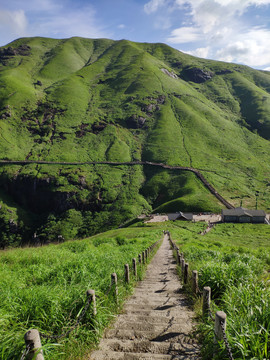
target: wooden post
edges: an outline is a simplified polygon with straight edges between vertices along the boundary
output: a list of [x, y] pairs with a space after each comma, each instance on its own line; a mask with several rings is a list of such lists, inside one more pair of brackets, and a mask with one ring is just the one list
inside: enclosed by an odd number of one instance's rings
[[138, 256], [138, 261], [141, 266], [142, 263], [142, 257], [140, 253]]
[[198, 280], [198, 272], [197, 270], [193, 270], [192, 273], [192, 286], [193, 292], [195, 295], [199, 292], [198, 289], [199, 291]]
[[178, 249], [177, 252], [177, 264], [180, 265], [180, 254]]
[[145, 261], [147, 262], [148, 257], [148, 253], [147, 250], [144, 251], [145, 255]]
[[117, 282], [117, 275], [116, 273], [112, 273], [111, 276], [111, 286], [114, 287], [112, 286], [116, 287], [114, 289], [114, 295], [116, 299], [117, 302], [118, 291]]
[[187, 284], [188, 280], [188, 274], [189, 264], [187, 263], [185, 263], [184, 272], [184, 284]]
[[184, 273], [185, 261], [183, 257], [182, 259], [181, 264], [182, 276]]
[[129, 269], [129, 265], [127, 264], [124, 265], [125, 269], [125, 282], [128, 283], [130, 282]]
[[91, 301], [93, 304], [93, 314], [95, 317], [97, 313], [96, 306], [96, 300], [95, 291], [91, 289], [88, 289], [86, 295], [87, 293], [87, 297], [91, 297]]
[[226, 313], [225, 313], [222, 311], [217, 311], [215, 317], [215, 335], [217, 340], [223, 340], [223, 332], [221, 327], [221, 323], [223, 323], [224, 329], [225, 331], [226, 329]]
[[142, 264], [145, 264], [145, 254], [143, 250], [142, 255]]
[[211, 288], [209, 287], [204, 287], [203, 290], [203, 316], [207, 316], [208, 318], [209, 314], [211, 301]]
[[43, 351], [41, 348], [42, 347], [40, 338], [39, 331], [35, 329], [32, 329], [27, 332], [26, 333], [24, 337], [25, 341], [27, 347], [29, 347], [29, 352], [27, 356], [26, 357], [27, 360], [35, 359], [36, 360], [44, 360]]
[[134, 257], [132, 260], [133, 273], [136, 278], [137, 276], [137, 269], [136, 260]]

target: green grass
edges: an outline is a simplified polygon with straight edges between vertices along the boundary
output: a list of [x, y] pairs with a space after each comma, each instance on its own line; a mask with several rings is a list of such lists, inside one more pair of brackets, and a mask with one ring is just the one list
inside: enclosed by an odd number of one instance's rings
[[[198, 224], [176, 222], [170, 227], [172, 236], [180, 248], [180, 252], [184, 252], [185, 260], [189, 263], [191, 270], [196, 269], [199, 273], [199, 287], [210, 286], [212, 295], [212, 311], [221, 310], [227, 314], [227, 334], [233, 353], [234, 359], [256, 359], [261, 360], [270, 358], [269, 345], [270, 324], [269, 299], [270, 292], [269, 283], [270, 255], [270, 243], [269, 239], [270, 229], [268, 225], [237, 224], [218, 224], [207, 234], [203, 236], [199, 234], [203, 228], [203, 224]], [[214, 346], [213, 322], [202, 319], [199, 329], [203, 343], [202, 352], [204, 359], [227, 359], [227, 354], [222, 341], [218, 346]]]
[[[255, 207], [255, 194], [259, 192], [258, 207], [268, 210], [270, 201], [269, 172], [270, 168], [269, 121], [269, 103], [270, 75], [244, 66], [200, 59], [182, 53], [163, 44], [149, 44], [101, 39], [97, 40], [78, 38], [59, 40], [36, 37], [20, 39], [9, 45], [15, 48], [25, 44], [30, 46], [30, 56], [17, 55], [0, 65], [0, 158], [14, 160], [87, 161], [116, 161], [143, 160], [161, 162], [173, 165], [191, 166], [200, 169], [205, 177], [223, 197], [236, 206]], [[9, 196], [31, 216], [31, 211], [37, 212], [34, 204], [38, 200], [45, 227], [51, 209], [43, 199], [44, 189], [37, 185], [35, 192], [28, 192], [28, 202], [14, 191], [23, 175], [26, 183], [34, 188], [37, 179], [48, 178], [48, 185], [45, 191], [49, 197], [60, 191], [69, 199], [67, 208], [73, 208], [85, 217], [85, 211], [90, 211], [93, 218], [107, 219], [108, 208], [114, 203], [117, 208], [130, 209], [113, 221], [111, 226], [118, 225], [129, 217], [156, 208], [160, 211], [189, 210], [219, 210], [221, 205], [190, 175], [183, 173], [168, 174], [161, 178], [159, 169], [154, 170], [155, 176], [145, 168], [137, 171], [135, 177], [129, 176], [133, 171], [123, 167], [115, 170], [110, 167], [88, 168], [92, 176], [85, 175], [85, 168], [69, 169], [71, 176], [60, 166], [43, 167], [35, 166], [14, 167], [1, 167], [0, 180]], [[201, 84], [190, 82], [186, 76], [186, 69], [196, 67], [213, 72], [213, 78]], [[145, 118], [144, 127], [129, 126], [129, 119], [135, 116]], [[109, 173], [121, 181], [112, 190], [107, 179]], [[55, 206], [58, 210], [54, 214], [60, 222], [67, 209]], [[163, 73], [162, 68], [176, 74], [178, 78], [172, 78]], [[91, 231], [82, 236], [93, 234], [98, 228], [89, 224]], [[99, 230], [108, 225], [103, 220], [99, 222]], [[33, 226], [31, 232], [40, 231]], [[22, 188], [22, 195], [28, 189]], [[83, 177], [87, 181], [82, 185]], [[149, 191], [150, 185], [155, 191]], [[130, 188], [134, 192], [129, 196]]]
[[[1, 358], [7, 360], [19, 357], [24, 347], [23, 335], [29, 328], [37, 328], [47, 334], [60, 334], [74, 324], [86, 301], [85, 291], [90, 288], [96, 290], [98, 314], [94, 321], [90, 309], [77, 329], [58, 343], [42, 340], [47, 358], [54, 359], [81, 359], [96, 345], [103, 330], [112, 318], [115, 311], [119, 310], [111, 298], [105, 295], [109, 286], [111, 272], [117, 272], [119, 280], [120, 305], [131, 289], [122, 283], [125, 262], [131, 264], [131, 259], [161, 237], [162, 230], [169, 230], [191, 268], [199, 271], [199, 287], [210, 286], [212, 290], [212, 311], [223, 310], [227, 315], [227, 334], [235, 359], [256, 359], [261, 360], [269, 358], [269, 280], [270, 258], [269, 225], [237, 224], [217, 224], [206, 236], [199, 235], [207, 224], [176, 221], [154, 224], [136, 223], [125, 229], [114, 230], [85, 239], [37, 248], [14, 249], [0, 252], [1, 271], [0, 276], [1, 351]], [[198, 329], [203, 340], [203, 359], [227, 359], [222, 343], [213, 353], [213, 322], [204, 320]]]
[[[6, 251], [0, 253], [1, 270], [0, 281], [1, 293], [0, 298], [1, 306], [0, 310], [1, 326], [0, 335], [1, 339], [0, 352], [0, 358], [4, 360], [19, 358], [24, 346], [24, 334], [28, 329], [35, 328], [46, 334], [57, 335], [66, 332], [76, 321], [86, 302], [86, 289], [95, 289], [97, 296], [97, 316], [94, 320], [90, 309], [76, 329], [67, 337], [59, 341], [59, 345], [55, 345], [55, 341], [42, 340], [45, 350], [45, 357], [51, 359], [80, 359], [95, 346], [104, 328], [113, 317], [118, 308], [112, 297], [106, 295], [110, 282], [110, 277], [113, 272], [117, 273], [119, 281], [119, 307], [132, 288], [124, 284], [124, 264], [129, 263], [131, 268], [132, 258], [137, 257], [139, 253], [161, 238], [161, 231], [157, 229], [150, 232], [143, 228], [112, 231], [83, 240], [37, 248], [29, 248]], [[143, 274], [139, 270], [139, 277]]]

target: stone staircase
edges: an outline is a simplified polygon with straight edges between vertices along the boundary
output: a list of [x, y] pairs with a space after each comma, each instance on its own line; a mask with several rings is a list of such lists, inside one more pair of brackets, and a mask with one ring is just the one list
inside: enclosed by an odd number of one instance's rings
[[192, 336], [193, 319], [194, 315], [183, 293], [176, 270], [176, 266], [169, 243], [167, 235], [165, 235], [163, 242], [148, 268], [145, 279], [138, 283], [133, 296], [131, 296], [124, 306], [123, 313], [119, 315], [111, 328], [106, 331], [104, 336], [99, 345], [99, 350], [94, 351], [88, 358], [90, 360], [133, 360], [137, 359], [146, 360], [162, 360], [177, 359], [200, 360], [200, 350], [196, 341]]

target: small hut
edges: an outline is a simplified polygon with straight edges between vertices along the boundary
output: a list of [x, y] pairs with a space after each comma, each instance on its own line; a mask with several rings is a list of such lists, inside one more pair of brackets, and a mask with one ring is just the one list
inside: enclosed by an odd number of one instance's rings
[[266, 218], [266, 213], [262, 210], [251, 210], [240, 207], [239, 208], [231, 209], [223, 209], [221, 214], [223, 223], [224, 222], [247, 223], [264, 223]]

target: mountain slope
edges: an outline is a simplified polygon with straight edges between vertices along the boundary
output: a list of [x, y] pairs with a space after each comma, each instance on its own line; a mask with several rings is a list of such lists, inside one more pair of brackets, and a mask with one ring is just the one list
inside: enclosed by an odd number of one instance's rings
[[[22, 38], [0, 49], [0, 158], [12, 160], [85, 161], [113, 161], [122, 162], [143, 160], [190, 167], [200, 169], [206, 179], [230, 202], [239, 207], [241, 198], [244, 206], [254, 207], [257, 199], [260, 207], [269, 208], [270, 108], [270, 75], [244, 66], [200, 59], [182, 53], [162, 44], [149, 44], [101, 39], [97, 40], [78, 38], [60, 40], [41, 38]], [[116, 226], [140, 213], [154, 208], [172, 210], [217, 211], [221, 206], [192, 173], [169, 171], [138, 166], [130, 167], [126, 166], [112, 167], [105, 165], [71, 167], [55, 165], [28, 164], [23, 166], [1, 165], [0, 182], [3, 188], [1, 217], [3, 234], [17, 242], [21, 235], [25, 240], [36, 231], [39, 238], [53, 239], [62, 234], [67, 238], [90, 234], [104, 227]], [[72, 234], [65, 230], [69, 221], [77, 223]], [[15, 200], [16, 205], [9, 216], [8, 210]], [[10, 230], [10, 219], [14, 222], [12, 237]]]

